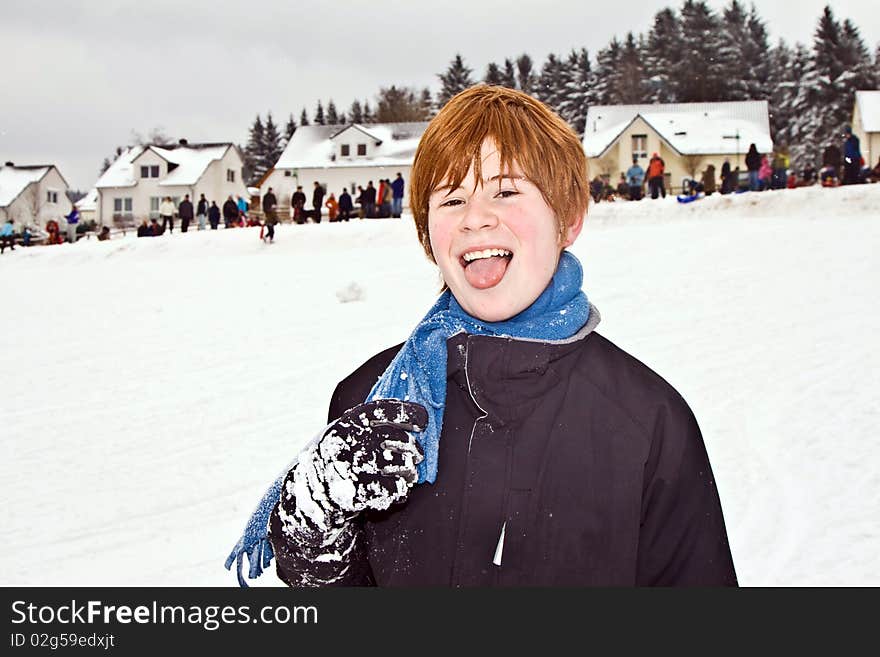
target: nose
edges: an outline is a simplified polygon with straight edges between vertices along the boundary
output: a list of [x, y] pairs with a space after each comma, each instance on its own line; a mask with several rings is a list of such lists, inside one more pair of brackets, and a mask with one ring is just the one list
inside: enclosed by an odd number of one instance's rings
[[468, 232], [494, 228], [499, 223], [499, 219], [492, 206], [490, 200], [484, 198], [478, 189], [468, 201], [461, 222], [460, 227], [462, 231]]

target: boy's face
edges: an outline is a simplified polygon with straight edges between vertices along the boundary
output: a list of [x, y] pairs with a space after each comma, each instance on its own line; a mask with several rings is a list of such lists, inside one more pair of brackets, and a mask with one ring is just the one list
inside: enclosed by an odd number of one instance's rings
[[516, 315], [532, 304], [547, 286], [556, 269], [561, 249], [573, 243], [582, 226], [581, 220], [569, 228], [564, 241], [560, 244], [556, 217], [537, 187], [525, 178], [515, 162], [511, 170], [502, 170], [499, 155], [493, 141], [487, 139], [481, 147], [482, 181], [476, 182], [472, 166], [458, 189], [441, 186], [432, 193], [429, 202], [428, 222], [432, 252], [446, 283], [460, 305], [472, 316], [487, 322], [504, 321]]

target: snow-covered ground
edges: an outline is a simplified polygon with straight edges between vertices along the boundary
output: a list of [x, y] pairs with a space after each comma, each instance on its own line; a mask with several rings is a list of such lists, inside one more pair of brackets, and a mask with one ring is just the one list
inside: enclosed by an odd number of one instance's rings
[[[324, 425], [328, 399], [336, 382], [376, 351], [403, 340], [432, 302], [440, 281], [421, 253], [411, 221], [376, 221], [280, 227], [275, 245], [264, 245], [254, 229], [179, 234], [7, 251], [0, 259], [4, 296], [0, 320], [0, 431], [3, 437], [0, 464], [0, 527], [7, 563], [0, 585], [234, 585], [222, 563], [263, 490], [303, 442]], [[655, 369], [681, 391], [699, 419], [719, 486], [738, 574], [743, 585], [880, 585], [880, 377], [878, 285], [880, 281], [880, 185], [711, 197], [682, 207], [674, 199], [594, 205], [575, 251], [585, 265], [585, 290], [603, 315], [599, 331]], [[272, 572], [257, 584], [278, 584]]]

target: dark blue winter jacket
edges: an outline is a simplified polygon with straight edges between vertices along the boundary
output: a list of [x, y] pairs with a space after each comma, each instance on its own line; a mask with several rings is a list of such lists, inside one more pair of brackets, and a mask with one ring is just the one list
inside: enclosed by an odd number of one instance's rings
[[341, 211], [350, 211], [353, 209], [353, 205], [351, 197], [347, 192], [343, 192], [340, 196], [338, 200], [338, 209]]
[[860, 146], [859, 139], [853, 134], [851, 134], [846, 140], [844, 146], [844, 156], [846, 161], [860, 164], [861, 158]]
[[403, 198], [404, 194], [404, 180], [401, 176], [401, 178], [396, 178], [391, 184], [393, 194], [393, 198]]

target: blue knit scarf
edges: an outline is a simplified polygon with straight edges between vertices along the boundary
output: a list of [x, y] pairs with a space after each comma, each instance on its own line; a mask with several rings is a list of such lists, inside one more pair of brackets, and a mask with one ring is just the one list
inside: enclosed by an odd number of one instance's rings
[[[530, 307], [506, 321], [493, 323], [480, 321], [467, 314], [447, 289], [417, 326], [368, 395], [366, 401], [389, 398], [418, 402], [427, 409], [429, 420], [428, 425], [417, 437], [425, 453], [425, 459], [419, 466], [419, 483], [433, 483], [437, 476], [439, 444], [446, 398], [447, 340], [458, 332], [546, 341], [561, 340], [571, 337], [587, 323], [590, 311], [588, 299], [582, 290], [583, 274], [580, 262], [569, 251], [563, 251], [558, 267], [548, 286]], [[248, 522], [244, 532], [224, 564], [227, 569], [236, 562], [239, 585], [247, 586], [242, 574], [243, 556], [248, 555], [250, 580], [258, 577], [274, 556], [268, 538], [268, 525], [271, 512], [279, 498], [288, 467], [266, 492]]]

